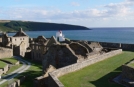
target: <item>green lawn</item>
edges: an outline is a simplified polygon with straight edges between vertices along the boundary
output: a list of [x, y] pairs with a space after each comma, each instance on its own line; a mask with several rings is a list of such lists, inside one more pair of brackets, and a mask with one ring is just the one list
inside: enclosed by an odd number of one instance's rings
[[123, 52], [122, 54], [115, 56], [105, 60], [89, 66], [82, 69], [76, 72], [70, 73], [61, 77], [59, 77], [59, 79], [65, 86], [66, 87], [124, 87], [121, 85], [119, 85], [113, 82], [112, 83], [112, 78], [113, 78], [121, 73], [121, 65], [122, 65], [128, 62], [133, 59], [134, 59], [134, 52]]
[[[30, 68], [25, 72], [14, 78], [14, 80], [16, 80], [21, 76], [27, 75], [25, 76], [27, 76], [26, 80], [22, 83], [20, 87], [34, 87], [33, 80], [37, 77], [42, 75], [42, 63], [38, 63], [31, 61], [27, 59], [24, 59], [32, 63]], [[9, 82], [8, 81], [4, 83], [5, 84], [0, 85], [0, 87], [7, 87], [7, 86]]]
[[1, 23], [0, 21], [0, 31], [8, 32], [9, 31], [16, 31], [14, 29], [4, 26], [5, 23]]
[[7, 64], [5, 62], [1, 61], [0, 62], [0, 68], [4, 68]]
[[[22, 83], [20, 87], [33, 87], [34, 86], [33, 82], [35, 78], [42, 75], [42, 63], [33, 62], [33, 61], [26, 59], [24, 60], [26, 60], [30, 62], [31, 62], [31, 67], [25, 72], [20, 75], [21, 76], [26, 75], [27, 76], [26, 80]], [[16, 80], [19, 76], [15, 78]]]
[[12, 64], [16, 64], [14, 63], [18, 62], [18, 60], [14, 58], [3, 58], [5, 59], [0, 59], [6, 61]]
[[6, 74], [2, 74], [4, 75], [2, 76], [7, 75], [17, 69], [23, 66], [21, 65], [23, 64], [19, 64], [19, 65], [12, 66]]
[[134, 68], [134, 62], [132, 63], [127, 64], [127, 66], [129, 66], [133, 68]]
[[[26, 80], [22, 83], [20, 87], [34, 87], [33, 80], [37, 77], [42, 75], [42, 63], [37, 63], [30, 60], [24, 59], [32, 63], [31, 66], [27, 71], [20, 75], [20, 76], [24, 75], [28, 75], [27, 76]], [[16, 77], [16, 79], [17, 79], [17, 78]]]

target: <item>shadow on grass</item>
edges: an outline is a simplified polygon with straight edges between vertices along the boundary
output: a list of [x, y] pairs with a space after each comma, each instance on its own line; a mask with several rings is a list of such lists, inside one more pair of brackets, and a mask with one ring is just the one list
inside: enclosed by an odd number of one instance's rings
[[26, 76], [25, 80], [23, 81], [25, 82], [22, 82], [20, 87], [34, 87], [34, 79], [37, 77], [41, 76], [43, 74], [42, 71], [42, 63], [36, 62], [26, 58], [22, 58], [25, 60], [29, 62], [31, 62], [31, 66], [27, 71], [22, 73], [23, 74], [19, 74], [19, 75], [13, 79], [17, 79], [16, 80], [23, 76]]
[[[15, 80], [14, 81], [18, 80], [19, 79], [24, 76], [26, 77], [24, 81], [25, 82], [22, 82], [20, 87], [34, 87], [34, 79], [42, 74], [41, 70], [40, 72], [38, 71], [34, 71], [30, 70], [28, 71], [23, 73], [19, 75], [14, 78]], [[17, 74], [17, 73], [16, 72], [16, 74]]]
[[109, 73], [101, 78], [95, 81], [89, 81], [89, 83], [93, 83], [92, 84], [96, 86], [94, 87], [125, 87], [123, 86], [118, 84], [113, 81], [113, 79], [117, 76], [121, 74], [121, 72], [120, 72], [122, 68], [123, 67], [118, 67], [118, 68], [114, 70], [114, 71]]
[[42, 60], [41, 62], [32, 60], [27, 58], [21, 58], [29, 62], [31, 62], [31, 65], [34, 66], [38, 67], [38, 68], [42, 69]]
[[26, 60], [30, 62], [31, 62], [31, 66], [29, 70], [28, 70], [22, 74], [20, 75], [23, 76], [25, 75], [26, 77], [25, 81], [22, 83], [20, 87], [34, 87], [34, 79], [37, 77], [41, 76], [43, 74], [42, 69], [42, 63], [37, 62], [29, 60], [28, 60], [24, 58]]

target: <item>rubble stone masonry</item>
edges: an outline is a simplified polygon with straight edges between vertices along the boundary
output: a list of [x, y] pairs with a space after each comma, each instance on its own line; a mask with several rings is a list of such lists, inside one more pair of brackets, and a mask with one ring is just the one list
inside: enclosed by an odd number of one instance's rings
[[0, 47], [0, 59], [3, 58], [9, 58], [13, 56], [13, 49], [6, 48]]
[[95, 63], [103, 60], [111, 57], [118, 54], [122, 53], [122, 49], [118, 49], [120, 50], [115, 50], [101, 55], [90, 59], [86, 60], [82, 62], [73, 64], [62, 68], [60, 68], [50, 73], [49, 72], [49, 76], [48, 87], [64, 87], [64, 85], [58, 80], [58, 76], [59, 77], [68, 73], [73, 72], [77, 70], [81, 70], [80, 69]]

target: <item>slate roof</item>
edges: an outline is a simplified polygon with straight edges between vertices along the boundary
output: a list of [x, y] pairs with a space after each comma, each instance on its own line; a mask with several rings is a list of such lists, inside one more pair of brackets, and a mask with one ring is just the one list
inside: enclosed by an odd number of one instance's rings
[[19, 37], [24, 36], [28, 36], [22, 29], [22, 28], [12, 37]]

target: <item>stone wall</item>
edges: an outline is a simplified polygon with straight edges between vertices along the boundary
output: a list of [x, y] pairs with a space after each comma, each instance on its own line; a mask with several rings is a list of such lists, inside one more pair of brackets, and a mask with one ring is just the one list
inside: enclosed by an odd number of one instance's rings
[[47, 51], [47, 47], [45, 45], [37, 44], [31, 44], [31, 56], [32, 60], [39, 61], [41, 62], [43, 58], [43, 56], [46, 52]]
[[2, 38], [0, 36], [0, 43], [2, 43]]
[[121, 76], [122, 74], [122, 79], [126, 79], [133, 80], [134, 82], [134, 68], [130, 67], [126, 65], [123, 65], [122, 68], [122, 72]]
[[100, 46], [111, 48], [119, 48], [124, 50], [133, 51], [134, 49], [134, 44], [129, 44], [119, 43], [115, 43], [103, 42], [98, 42], [102, 45]]
[[9, 65], [6, 65], [3, 69], [3, 73], [6, 74], [9, 69]]
[[82, 62], [70, 65], [56, 70], [50, 73], [49, 74], [48, 87], [64, 87], [64, 85], [58, 80], [58, 76], [59, 77], [68, 73], [73, 72], [77, 70], [81, 70], [80, 69], [95, 63], [103, 60], [111, 57], [118, 54], [122, 53], [122, 51], [120, 48], [119, 50], [115, 50], [101, 55], [87, 60]]
[[9, 69], [9, 65], [4, 66], [6, 67], [0, 68], [0, 75], [5, 74], [6, 74], [6, 73]]
[[0, 58], [11, 58], [13, 55], [13, 50], [11, 49], [0, 47]]
[[29, 37], [27, 36], [21, 36], [19, 37], [11, 37], [11, 40], [12, 44], [18, 46], [23, 42], [25, 43], [25, 48], [29, 47]]
[[[102, 47], [115, 48], [119, 48], [124, 50], [133, 51], [134, 51], [134, 44], [120, 43], [106, 42], [98, 42]], [[79, 40], [70, 40], [76, 42], [81, 41]], [[88, 43], [90, 43], [95, 42], [95, 41], [88, 41]], [[97, 42], [98, 41], [96, 41], [96, 42]]]
[[44, 78], [44, 76], [41, 76], [34, 79], [34, 87], [45, 87], [45, 83], [43, 83], [47, 81], [46, 80], [48, 79]]
[[3, 70], [4, 69], [0, 68], [0, 77], [3, 73]]
[[26, 80], [26, 76], [23, 76], [21, 77], [17, 80], [9, 84], [7, 87], [20, 87], [21, 83], [24, 82], [25, 78]]
[[134, 87], [134, 67], [127, 65], [130, 63], [123, 65], [122, 68], [122, 72], [120, 78], [118, 78], [120, 83], [124, 85], [126, 85], [126, 87]]

